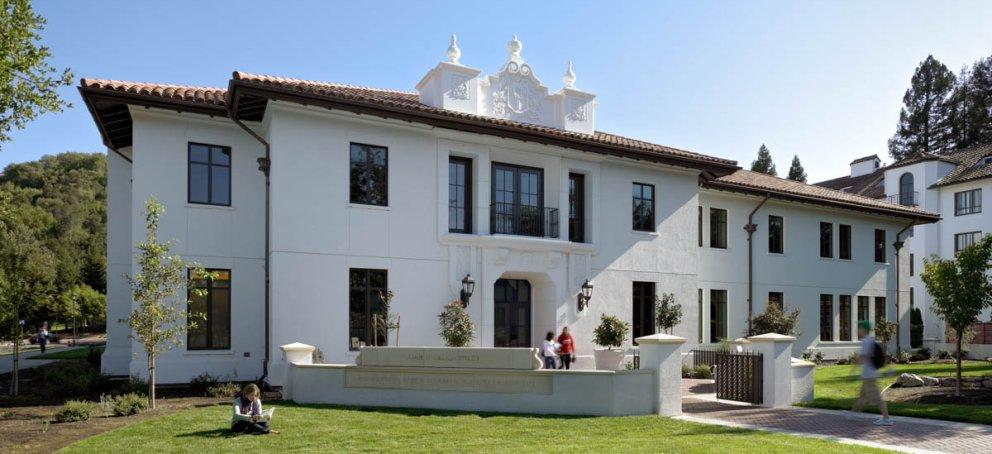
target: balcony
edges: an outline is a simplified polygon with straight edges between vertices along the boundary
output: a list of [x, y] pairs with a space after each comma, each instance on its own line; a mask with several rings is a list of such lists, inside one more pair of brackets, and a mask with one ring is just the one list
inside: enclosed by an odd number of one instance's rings
[[492, 234], [503, 234], [550, 238], [559, 238], [559, 210], [555, 208], [541, 207], [498, 202], [491, 204], [490, 213], [490, 230]]
[[918, 206], [919, 204], [918, 191], [914, 191], [912, 192], [904, 192], [899, 194], [891, 195], [887, 197], [887, 202], [889, 203], [902, 205], [907, 206]]

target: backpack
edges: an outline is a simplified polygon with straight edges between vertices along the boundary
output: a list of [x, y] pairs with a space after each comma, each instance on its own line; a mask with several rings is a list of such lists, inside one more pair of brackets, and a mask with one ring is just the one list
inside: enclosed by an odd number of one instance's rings
[[880, 343], [876, 341], [873, 344], [873, 348], [871, 358], [871, 362], [875, 369], [881, 369], [885, 364], [885, 353]]

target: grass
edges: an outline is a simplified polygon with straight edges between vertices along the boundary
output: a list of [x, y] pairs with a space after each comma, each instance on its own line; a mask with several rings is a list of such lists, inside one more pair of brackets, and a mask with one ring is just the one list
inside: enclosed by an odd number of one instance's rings
[[272, 427], [282, 433], [265, 436], [232, 436], [227, 429], [231, 410], [227, 405], [193, 409], [145, 421], [86, 439], [69, 446], [62, 451], [67, 453], [128, 452], [267, 452], [310, 451], [331, 452], [354, 451], [432, 452], [553, 451], [591, 452], [602, 451], [750, 453], [840, 452], [884, 452], [824, 440], [694, 423], [653, 416], [613, 417], [565, 417], [482, 414], [419, 410], [364, 409], [279, 402]]
[[[85, 346], [77, 348], [63, 349], [49, 353], [29, 357], [26, 359], [41, 359], [56, 360], [79, 359], [87, 359], [88, 350], [92, 347]], [[101, 353], [102, 353], [104, 349], [105, 345], [92, 346]]]
[[[807, 406], [834, 409], [850, 409], [858, 395], [860, 387], [860, 366], [843, 365], [817, 367], [814, 373], [815, 379], [814, 400]], [[992, 406], [976, 406], [941, 404], [922, 404], [887, 402], [890, 414], [895, 415], [975, 423], [992, 424]], [[901, 373], [911, 373], [930, 376], [955, 376], [955, 364], [893, 364], [887, 369], [893, 373], [878, 379], [879, 387], [884, 387], [893, 383]], [[964, 361], [962, 365], [962, 374], [966, 376], [992, 375], [992, 364], [981, 361]], [[877, 408], [869, 410], [878, 413]]]

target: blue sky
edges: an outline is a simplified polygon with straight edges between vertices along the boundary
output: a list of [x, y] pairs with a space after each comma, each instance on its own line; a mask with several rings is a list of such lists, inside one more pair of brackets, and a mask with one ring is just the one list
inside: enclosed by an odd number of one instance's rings
[[[746, 168], [762, 142], [768, 145], [782, 175], [794, 153], [800, 155], [812, 182], [843, 175], [851, 159], [877, 152], [887, 158], [886, 141], [895, 129], [902, 96], [916, 65], [930, 53], [954, 70], [992, 53], [992, 2], [707, 2], [439, 2], [278, 2], [170, 1], [166, 2], [106, 1], [42, 1], [35, 8], [50, 21], [43, 37], [55, 54], [55, 65], [71, 67], [77, 76], [224, 87], [233, 70], [408, 90], [444, 56], [449, 34], [458, 33], [463, 63], [492, 73], [506, 58], [505, 44], [515, 32], [524, 44], [523, 55], [544, 82], [556, 91], [567, 60], [574, 61], [578, 87], [598, 94], [597, 129], [736, 160]], [[0, 166], [63, 151], [104, 151], [97, 131], [74, 86], [63, 91], [75, 107], [63, 113], [47, 115], [14, 134], [12, 142], [1, 145]]]

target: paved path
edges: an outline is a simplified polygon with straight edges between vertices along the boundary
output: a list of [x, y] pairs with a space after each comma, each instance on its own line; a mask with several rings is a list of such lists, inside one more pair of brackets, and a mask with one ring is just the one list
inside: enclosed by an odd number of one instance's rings
[[992, 453], [992, 426], [950, 422], [893, 416], [896, 425], [887, 427], [876, 426], [871, 424], [879, 415], [830, 410], [794, 407], [774, 409], [716, 400], [710, 384], [695, 380], [684, 380], [683, 387], [684, 392], [683, 405], [684, 419], [695, 421], [797, 434], [910, 452]]
[[[46, 360], [26, 359], [41, 354], [39, 350], [21, 351], [18, 358], [20, 358], [19, 365], [20, 370], [41, 366], [56, 361], [54, 360]], [[0, 356], [0, 374], [10, 373], [13, 369], [13, 354]], [[46, 353], [57, 351], [68, 348], [60, 344], [56, 344], [47, 348]]]

